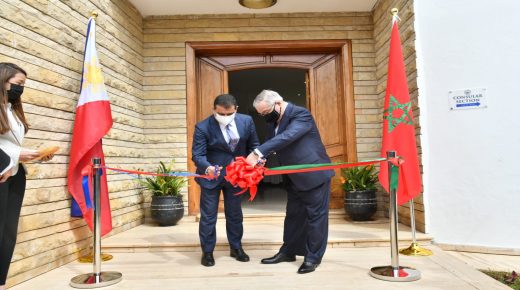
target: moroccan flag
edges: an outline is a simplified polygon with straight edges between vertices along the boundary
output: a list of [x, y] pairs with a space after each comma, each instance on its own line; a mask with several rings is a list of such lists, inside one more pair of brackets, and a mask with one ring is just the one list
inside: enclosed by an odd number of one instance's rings
[[[73, 131], [68, 177], [68, 185], [69, 191], [80, 210], [88, 226], [93, 230], [93, 190], [90, 179], [85, 175], [93, 157], [100, 157], [103, 165], [105, 165], [102, 147], [102, 139], [108, 132], [112, 126], [112, 118], [110, 105], [107, 94], [95, 45], [95, 18], [90, 18], [88, 24], [82, 78]], [[102, 236], [112, 231], [112, 223], [110, 205], [108, 194], [106, 172], [103, 168], [101, 179], [101, 232]]]
[[[391, 150], [395, 150], [398, 156], [403, 158], [404, 162], [399, 169], [397, 197], [398, 204], [401, 205], [412, 199], [421, 192], [421, 178], [418, 159], [413, 121], [412, 105], [409, 94], [403, 57], [397, 22], [397, 18], [394, 16], [390, 45], [387, 87], [385, 98], [383, 120], [383, 137], [381, 153], [382, 157], [386, 157], [386, 151]], [[389, 192], [388, 167], [384, 164], [380, 167], [379, 180], [382, 186]]]

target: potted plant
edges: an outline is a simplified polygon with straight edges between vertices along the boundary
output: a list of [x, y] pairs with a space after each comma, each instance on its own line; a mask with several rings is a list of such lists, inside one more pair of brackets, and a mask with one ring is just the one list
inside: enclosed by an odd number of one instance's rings
[[[182, 198], [181, 190], [187, 183], [186, 177], [170, 176], [154, 176], [152, 177], [147, 177], [143, 180], [141, 180], [141, 184], [147, 188], [152, 193], [151, 210], [151, 218], [161, 226], [168, 226], [175, 225], [184, 215], [184, 206]], [[166, 175], [172, 172], [173, 161], [167, 166], [161, 161], [156, 172], [159, 174]]]
[[367, 165], [369, 166], [359, 167], [345, 168], [340, 171], [343, 179], [343, 189], [345, 193], [344, 202], [344, 207], [346, 212], [353, 221], [365, 221], [369, 220], [377, 210], [376, 189], [376, 184], [378, 180], [377, 174], [373, 165]]

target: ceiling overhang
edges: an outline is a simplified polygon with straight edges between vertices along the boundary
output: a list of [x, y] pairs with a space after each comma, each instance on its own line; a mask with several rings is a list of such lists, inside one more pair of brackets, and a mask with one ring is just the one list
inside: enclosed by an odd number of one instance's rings
[[378, 0], [278, 0], [275, 6], [263, 9], [249, 9], [240, 5], [238, 0], [129, 0], [137, 9], [143, 17], [154, 16], [179, 15], [216, 14], [254, 14], [277, 13], [298, 13], [321, 12], [370, 12]]

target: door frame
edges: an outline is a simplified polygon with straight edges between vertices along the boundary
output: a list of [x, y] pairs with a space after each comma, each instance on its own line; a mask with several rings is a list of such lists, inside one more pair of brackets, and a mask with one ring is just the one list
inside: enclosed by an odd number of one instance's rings
[[[186, 85], [187, 101], [186, 105], [187, 119], [187, 135], [188, 145], [187, 152], [188, 170], [193, 173], [196, 168], [194, 164], [191, 160], [194, 128], [197, 122], [198, 99], [197, 98], [197, 81], [196, 60], [198, 56], [225, 55], [247, 55], [263, 53], [282, 53], [290, 54], [313, 53], [336, 53], [340, 56], [341, 62], [342, 93], [345, 106], [345, 120], [347, 123], [345, 135], [346, 140], [356, 140], [355, 125], [354, 91], [352, 65], [352, 45], [350, 40], [297, 40], [293, 41], [244, 41], [222, 42], [186, 42]], [[196, 182], [190, 178], [188, 190], [188, 214], [193, 215], [199, 213], [198, 203], [194, 200], [198, 198], [193, 189], [197, 186]], [[346, 142], [344, 150], [346, 157], [345, 161], [352, 162], [357, 161], [357, 155], [356, 142]]]

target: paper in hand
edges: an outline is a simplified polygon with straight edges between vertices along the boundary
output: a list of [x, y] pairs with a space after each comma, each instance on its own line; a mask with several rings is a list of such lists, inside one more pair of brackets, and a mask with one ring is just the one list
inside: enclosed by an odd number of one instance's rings
[[48, 147], [38, 150], [39, 156], [32, 160], [32, 161], [36, 161], [41, 159], [45, 157], [56, 153], [60, 148], [57, 146], [50, 146], [52, 147]]

